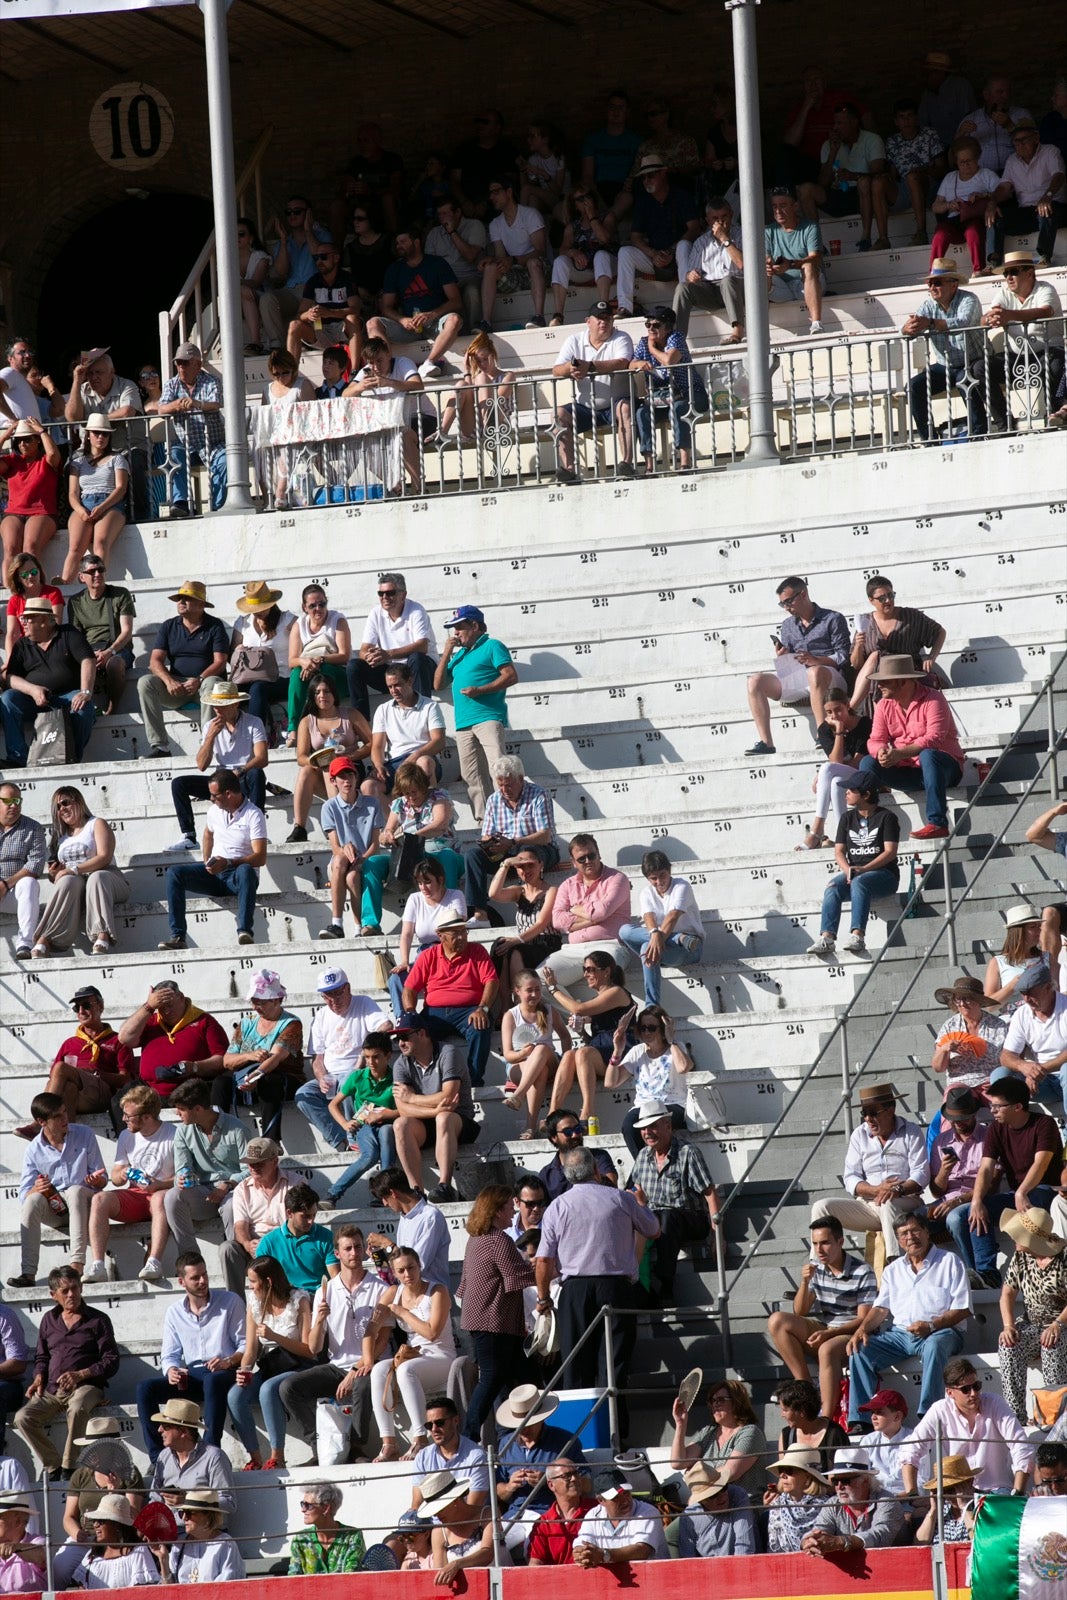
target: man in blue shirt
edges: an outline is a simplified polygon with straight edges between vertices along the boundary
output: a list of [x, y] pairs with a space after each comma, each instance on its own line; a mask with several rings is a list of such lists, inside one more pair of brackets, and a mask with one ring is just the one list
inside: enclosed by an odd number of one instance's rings
[[170, 447], [169, 458], [172, 466], [170, 514], [172, 518], [187, 518], [190, 514], [188, 495], [188, 470], [191, 465], [206, 464], [209, 470], [211, 510], [218, 510], [225, 498], [227, 489], [227, 471], [222, 379], [204, 367], [200, 348], [192, 342], [182, 342], [175, 352], [176, 375], [167, 379], [157, 410], [159, 415], [172, 417], [176, 440]]
[[42, 1092], [31, 1101], [31, 1114], [39, 1130], [25, 1152], [18, 1194], [21, 1210], [21, 1273], [7, 1281], [14, 1287], [29, 1287], [35, 1283], [40, 1254], [42, 1222], [70, 1232], [70, 1263], [80, 1271], [86, 1260], [87, 1227], [92, 1193], [106, 1186], [107, 1173], [95, 1134], [82, 1124], [71, 1124], [62, 1096]]
[[581, 181], [584, 186], [594, 185], [608, 206], [615, 200], [630, 173], [641, 142], [638, 134], [626, 126], [629, 109], [629, 98], [623, 90], [614, 90], [608, 97], [606, 123], [603, 128], [589, 134], [583, 142], [581, 150]]
[[850, 641], [848, 625], [842, 614], [827, 610], [810, 601], [806, 579], [794, 575], [781, 581], [776, 590], [779, 606], [789, 614], [780, 627], [780, 642], [775, 644], [776, 670], [752, 674], [748, 680], [748, 699], [758, 739], [744, 754], [751, 756], [764, 756], [776, 753], [771, 738], [769, 700], [782, 701], [786, 706], [809, 698], [817, 728], [825, 721], [824, 697], [829, 688], [846, 688], [841, 669], [849, 657]]
[[367, 338], [380, 337], [395, 345], [430, 339], [432, 348], [418, 370], [424, 379], [439, 376], [439, 364], [462, 330], [463, 320], [459, 286], [451, 266], [439, 257], [424, 254], [420, 225], [412, 224], [397, 234], [395, 246], [398, 259], [386, 270], [380, 302], [382, 315], [368, 319]]
[[176, 1263], [176, 1276], [185, 1296], [169, 1307], [164, 1317], [160, 1360], [161, 1376], [142, 1381], [137, 1388], [138, 1413], [150, 1460], [154, 1464], [162, 1449], [162, 1436], [152, 1416], [174, 1393], [202, 1403], [206, 1437], [211, 1444], [220, 1447], [227, 1415], [226, 1398], [244, 1354], [245, 1306], [243, 1298], [228, 1289], [210, 1289], [206, 1263], [199, 1251], [182, 1252]]
[[618, 318], [633, 316], [635, 276], [639, 273], [661, 282], [674, 280], [679, 275], [675, 248], [684, 241], [688, 260], [688, 247], [700, 235], [701, 225], [697, 204], [688, 190], [673, 182], [660, 157], [650, 153], [644, 157], [637, 175], [639, 187], [634, 205], [630, 243], [620, 249], [617, 270]]
[[257, 1258], [270, 1256], [281, 1264], [291, 1285], [313, 1295], [320, 1286], [324, 1276], [334, 1277], [340, 1269], [330, 1231], [315, 1222], [319, 1201], [315, 1191], [307, 1184], [296, 1184], [287, 1191], [285, 1199], [286, 1223], [263, 1236], [256, 1250]]
[[344, 937], [343, 916], [346, 897], [352, 907], [359, 937], [380, 934], [381, 926], [383, 885], [390, 869], [391, 855], [378, 847], [381, 812], [376, 798], [359, 792], [361, 769], [348, 757], [338, 756], [330, 764], [329, 775], [337, 784], [337, 794], [322, 807], [321, 825], [333, 852], [328, 872], [331, 898], [331, 923], [318, 937], [336, 939]]
[[980, 369], [983, 357], [983, 339], [980, 331], [970, 334], [956, 330], [980, 328], [982, 307], [977, 295], [960, 288], [960, 270], [955, 257], [935, 258], [927, 275], [928, 293], [915, 312], [905, 320], [902, 330], [906, 338], [928, 335], [926, 368], [915, 373], [909, 384], [909, 400], [916, 429], [925, 442], [931, 439], [930, 404], [933, 396], [943, 393], [948, 385], [958, 388], [972, 371], [976, 380], [965, 384], [969, 434], [986, 433], [986, 415], [983, 401]]
[[514, 1388], [494, 1413], [501, 1437], [497, 1471], [498, 1498], [504, 1507], [505, 1541], [510, 1550], [524, 1545], [533, 1524], [553, 1503], [553, 1494], [543, 1474], [550, 1463], [564, 1458], [584, 1468], [586, 1464], [584, 1453], [577, 1439], [572, 1441], [569, 1429], [549, 1425], [548, 1420], [560, 1404], [559, 1395], [548, 1393], [538, 1402], [540, 1391], [538, 1384], [528, 1383]]

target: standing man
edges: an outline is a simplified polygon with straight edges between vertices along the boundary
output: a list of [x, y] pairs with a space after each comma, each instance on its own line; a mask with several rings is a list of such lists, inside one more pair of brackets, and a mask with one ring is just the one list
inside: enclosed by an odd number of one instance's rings
[[810, 1224], [810, 1258], [803, 1264], [791, 1312], [775, 1311], [768, 1320], [768, 1333], [790, 1374], [799, 1380], [809, 1379], [809, 1360], [813, 1354], [818, 1365], [822, 1415], [834, 1416], [839, 1402], [841, 1380], [849, 1340], [864, 1320], [877, 1295], [877, 1285], [873, 1269], [864, 1261], [844, 1251], [842, 1223], [834, 1216], [826, 1216]]
[[105, 1186], [107, 1175], [95, 1133], [84, 1125], [70, 1122], [63, 1100], [58, 1094], [40, 1093], [31, 1101], [31, 1112], [37, 1131], [25, 1152], [19, 1186], [21, 1267], [19, 1275], [8, 1280], [12, 1287], [29, 1287], [35, 1284], [40, 1255], [42, 1223], [70, 1232], [70, 1264], [81, 1274], [86, 1258], [88, 1224], [92, 1194]]
[[836, 1217], [845, 1230], [882, 1231], [887, 1262], [899, 1253], [896, 1230], [902, 1218], [919, 1208], [930, 1175], [923, 1129], [896, 1114], [896, 1094], [891, 1082], [862, 1087], [859, 1096], [860, 1124], [850, 1136], [843, 1174], [844, 1187], [851, 1198], [822, 1199], [812, 1206], [811, 1225], [826, 1217]]
[[285, 1196], [292, 1180], [280, 1168], [281, 1146], [272, 1138], [258, 1137], [250, 1140], [245, 1148], [243, 1164], [249, 1168], [249, 1175], [239, 1182], [233, 1192], [233, 1238], [225, 1241], [219, 1251], [220, 1264], [228, 1289], [240, 1295], [245, 1293], [247, 1269], [263, 1237], [272, 1230], [283, 1225], [285, 1220]]
[[847, 620], [839, 613], [822, 607], [811, 600], [806, 578], [790, 575], [775, 588], [779, 607], [788, 613], [780, 625], [780, 642], [775, 645], [775, 671], [751, 674], [748, 680], [748, 700], [757, 734], [756, 743], [745, 751], [746, 756], [763, 756], [776, 754], [770, 727], [770, 700], [792, 705], [808, 699], [817, 728], [825, 721], [825, 692], [831, 688], [846, 688], [842, 670], [850, 655], [850, 638]]
[[[0, 371], [0, 412], [10, 422], [28, 419], [39, 420], [40, 415], [37, 396], [26, 375], [35, 367], [36, 355], [28, 340], [16, 336], [6, 347], [6, 363]], [[63, 397], [50, 378], [45, 382], [52, 385], [50, 411], [53, 418], [61, 417], [63, 410]]]
[[419, 1257], [424, 1281], [430, 1285], [439, 1284], [450, 1288], [449, 1250], [450, 1234], [444, 1215], [413, 1186], [399, 1167], [388, 1167], [373, 1176], [369, 1182], [373, 1198], [398, 1217], [395, 1240], [379, 1233], [370, 1233], [366, 1242], [372, 1250], [391, 1251], [393, 1247], [412, 1249]]
[[178, 607], [176, 616], [160, 625], [149, 660], [149, 672], [137, 678], [138, 697], [151, 757], [170, 756], [163, 718], [164, 710], [179, 707], [191, 699], [204, 700], [204, 688], [223, 676], [229, 659], [229, 632], [219, 619], [206, 615], [212, 607], [203, 581], [185, 580], [177, 592], [168, 597]]
[[200, 348], [190, 341], [178, 345], [175, 357], [176, 375], [168, 379], [157, 407], [157, 415], [173, 417], [177, 440], [170, 448], [169, 459], [172, 466], [170, 512], [171, 518], [188, 518], [191, 514], [189, 505], [188, 472], [192, 465], [208, 465], [211, 509], [218, 510], [227, 493], [227, 466], [221, 378], [204, 367]]
[[471, 605], [458, 606], [443, 626], [451, 633], [435, 670], [433, 688], [438, 694], [451, 685], [461, 775], [467, 787], [475, 821], [481, 823], [492, 784], [490, 766], [504, 755], [504, 731], [508, 725], [506, 693], [519, 679], [509, 651], [501, 642], [489, 636], [482, 609]]
[[732, 208], [722, 195], [712, 195], [704, 206], [707, 229], [687, 250], [687, 265], [682, 264], [683, 246], [679, 245], [679, 280], [673, 302], [677, 330], [683, 337], [687, 335], [692, 309], [714, 309], [725, 308], [731, 324], [731, 333], [722, 343], [739, 345], [745, 338], [745, 318], [743, 276], [743, 261], [740, 224], [734, 221]]
[[244, 1355], [245, 1305], [243, 1295], [210, 1287], [207, 1265], [197, 1249], [180, 1254], [174, 1270], [184, 1297], [169, 1306], [164, 1316], [160, 1359], [161, 1377], [143, 1380], [137, 1387], [137, 1408], [148, 1454], [153, 1466], [161, 1453], [163, 1441], [153, 1414], [174, 1392], [202, 1403], [207, 1440], [220, 1447], [227, 1417], [226, 1399]]
[[167, 873], [167, 899], [171, 937], [159, 942], [159, 950], [182, 950], [186, 944], [186, 897], [188, 892], [237, 899], [237, 944], [253, 943], [253, 922], [260, 869], [266, 862], [267, 826], [264, 812], [245, 797], [239, 776], [226, 768], [217, 768], [208, 781], [209, 803], [202, 840], [203, 864], [188, 863], [170, 867]]
[[328, 1147], [345, 1154], [348, 1148], [346, 1134], [330, 1113], [329, 1106], [341, 1083], [359, 1067], [364, 1040], [369, 1032], [389, 1031], [391, 1020], [375, 1001], [353, 993], [347, 974], [341, 968], [329, 968], [320, 975], [316, 988], [324, 1003], [314, 1012], [307, 1046], [312, 1059], [312, 1078], [296, 1090], [295, 1105]]
[[46, 860], [46, 834], [42, 824], [24, 815], [22, 791], [17, 783], [7, 780], [0, 783], [0, 915], [12, 915], [16, 918], [15, 959], [29, 959], [40, 914], [40, 880], [44, 875]]
[[944, 149], [948, 149], [955, 138], [957, 128], [975, 104], [976, 95], [969, 82], [958, 73], [953, 72], [951, 57], [945, 52], [929, 51], [923, 60], [923, 75], [925, 86], [918, 102], [917, 115], [920, 126], [934, 128]]
[[630, 952], [619, 936], [629, 921], [631, 890], [628, 875], [603, 863], [595, 837], [588, 833], [578, 833], [569, 842], [569, 855], [575, 871], [559, 888], [552, 912], [552, 926], [567, 937], [567, 943], [539, 969], [542, 978], [549, 971], [553, 980], [552, 992], [582, 982], [585, 957], [593, 950], [606, 953], [622, 968], [628, 963]]
[[946, 788], [960, 783], [965, 759], [952, 711], [940, 689], [928, 684], [926, 668], [917, 668], [911, 655], [882, 655], [878, 668], [867, 681], [877, 685], [882, 694], [875, 707], [867, 755], [860, 762], [859, 772], [872, 771], [880, 777], [883, 786], [913, 792], [924, 790], [927, 824], [911, 831], [911, 840], [941, 839], [949, 836]]
[[401, 1015], [392, 1031], [397, 1035], [400, 1056], [393, 1066], [395, 1104], [399, 1115], [393, 1126], [398, 1159], [413, 1189], [422, 1188], [422, 1149], [433, 1141], [439, 1181], [427, 1197], [436, 1204], [458, 1199], [451, 1182], [459, 1144], [474, 1143], [481, 1128], [474, 1115], [474, 1103], [468, 1066], [461, 1058], [457, 1042], [432, 1036], [424, 1016], [410, 1011]]
[[243, 709], [250, 697], [231, 682], [214, 679], [203, 702], [207, 719], [196, 758], [200, 776], [182, 775], [171, 780], [171, 793], [181, 832], [179, 840], [168, 848], [168, 854], [197, 848], [191, 800], [210, 798], [210, 783], [205, 775], [210, 767], [226, 768], [234, 773], [245, 798], [262, 811], [266, 802], [265, 770], [268, 759], [268, 736], [263, 722]]
[[398, 572], [384, 572], [377, 579], [377, 603], [368, 613], [358, 654], [351, 658], [346, 669], [349, 693], [353, 707], [370, 721], [369, 689], [387, 693], [386, 672], [395, 666], [405, 666], [411, 671], [418, 696], [428, 696], [432, 693], [438, 648], [430, 617], [421, 603], [408, 596], [405, 576]]
[[706, 1240], [719, 1207], [716, 1189], [699, 1146], [681, 1143], [673, 1129], [671, 1109], [661, 1100], [641, 1102], [633, 1127], [641, 1134], [643, 1145], [631, 1171], [630, 1186], [639, 1204], [651, 1211], [659, 1223], [660, 1233], [651, 1246], [650, 1296], [654, 1304], [670, 1305], [673, 1301], [678, 1255], [683, 1244]]
[[641, 141], [639, 135], [627, 126], [630, 107], [629, 97], [624, 90], [617, 89], [608, 94], [605, 125], [586, 136], [581, 147], [581, 184], [596, 188], [606, 204], [611, 205], [622, 190], [633, 167]]
[[[89, 1413], [106, 1402], [106, 1384], [118, 1372], [119, 1356], [109, 1317], [83, 1303], [80, 1273], [71, 1265], [51, 1270], [48, 1281], [50, 1296], [55, 1303], [39, 1323], [33, 1378], [26, 1392], [26, 1402], [15, 1416], [15, 1426], [37, 1456], [46, 1472], [68, 1476], [74, 1469], [78, 1452], [73, 1441], [85, 1433]], [[66, 1417], [67, 1434], [62, 1457], [49, 1436], [49, 1426], [60, 1414]]]
[[978, 1492], [1025, 1495], [1033, 1466], [1034, 1450], [1021, 1423], [1001, 1396], [983, 1393], [983, 1384], [969, 1358], [960, 1355], [947, 1363], [944, 1372], [945, 1398], [936, 1401], [921, 1417], [900, 1454], [905, 1495], [916, 1494], [919, 1461], [936, 1439], [945, 1456], [961, 1455], [975, 1472], [974, 1487]]
[[504, 754], [492, 766], [494, 789], [487, 802], [479, 841], [467, 848], [465, 855], [465, 897], [469, 914], [468, 927], [488, 929], [489, 879], [503, 860], [524, 850], [535, 855], [548, 870], [559, 862], [559, 852], [555, 840], [554, 812], [551, 798], [542, 787], [529, 781], [520, 758]]

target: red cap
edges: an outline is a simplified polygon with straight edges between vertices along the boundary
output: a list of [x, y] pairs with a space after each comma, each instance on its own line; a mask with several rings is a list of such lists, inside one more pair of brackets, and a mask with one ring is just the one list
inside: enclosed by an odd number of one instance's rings
[[862, 1412], [871, 1412], [878, 1410], [894, 1409], [907, 1416], [908, 1406], [907, 1402], [900, 1392], [892, 1389], [881, 1389], [865, 1404], [861, 1405], [858, 1409]]
[[331, 762], [328, 769], [330, 777], [335, 778], [342, 772], [350, 772], [358, 777], [358, 770], [352, 758], [347, 756], [337, 756]]

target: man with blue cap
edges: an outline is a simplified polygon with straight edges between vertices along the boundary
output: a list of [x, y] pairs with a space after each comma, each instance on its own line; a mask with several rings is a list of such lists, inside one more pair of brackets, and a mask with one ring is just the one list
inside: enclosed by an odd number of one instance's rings
[[508, 647], [488, 635], [483, 611], [474, 605], [461, 605], [443, 624], [450, 634], [434, 674], [434, 690], [438, 693], [452, 685], [456, 738], [461, 774], [469, 793], [475, 822], [482, 823], [487, 798], [493, 789], [492, 768], [504, 754], [504, 731], [508, 724], [505, 692], [519, 680]]

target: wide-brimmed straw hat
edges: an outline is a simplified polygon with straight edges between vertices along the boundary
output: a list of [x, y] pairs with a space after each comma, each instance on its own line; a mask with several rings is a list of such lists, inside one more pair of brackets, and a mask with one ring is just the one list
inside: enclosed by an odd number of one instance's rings
[[538, 1384], [530, 1383], [513, 1388], [507, 1398], [497, 1409], [495, 1414], [498, 1425], [507, 1429], [529, 1428], [543, 1422], [555, 1412], [560, 1403], [559, 1395], [547, 1392], [538, 1403], [540, 1392]]
[[434, 1516], [442, 1509], [460, 1499], [465, 1498], [471, 1492], [472, 1485], [469, 1479], [456, 1478], [450, 1471], [440, 1471], [429, 1475], [423, 1479], [420, 1486], [422, 1494], [422, 1509], [425, 1515]]
[[204, 699], [203, 703], [210, 706], [226, 706], [240, 704], [249, 700], [249, 695], [241, 691], [239, 686], [226, 680], [215, 680], [209, 693]]
[[[969, 1465], [965, 1457], [961, 1455], [951, 1455], [943, 1458], [941, 1480], [944, 1491], [951, 1492], [955, 1489], [972, 1485], [977, 1474], [977, 1469]], [[927, 1491], [936, 1491], [938, 1485], [936, 1476], [926, 1481], [923, 1487]]]
[[100, 1416], [91, 1416], [86, 1420], [85, 1433], [81, 1436], [77, 1437], [71, 1442], [78, 1447], [83, 1447], [99, 1442], [102, 1438], [117, 1437], [121, 1434], [120, 1420], [116, 1417]]
[[184, 580], [178, 591], [167, 596], [173, 603], [183, 598], [198, 600], [207, 608], [212, 608], [213, 604], [207, 597], [206, 585], [198, 580]]
[[270, 589], [264, 579], [246, 582], [243, 596], [236, 601], [236, 609], [245, 614], [251, 614], [269, 611], [283, 595], [281, 589]]
[[134, 1513], [125, 1494], [112, 1493], [103, 1495], [95, 1509], [87, 1515], [90, 1522], [106, 1521], [113, 1522], [132, 1528], [134, 1524]]
[[874, 682], [899, 681], [921, 679], [925, 677], [924, 670], [916, 667], [914, 657], [909, 654], [894, 654], [881, 657], [879, 668], [870, 675], [869, 681]]
[[1011, 267], [1032, 267], [1036, 268], [1039, 264], [1039, 258], [1030, 251], [1026, 250], [1017, 250], [1006, 253], [1000, 269], [1003, 276]]
[[778, 1460], [770, 1464], [767, 1470], [773, 1473], [785, 1469], [802, 1471], [814, 1480], [826, 1487], [831, 1487], [830, 1479], [820, 1470], [821, 1456], [819, 1450], [794, 1446], [787, 1449]]
[[195, 1431], [200, 1431], [203, 1427], [201, 1408], [197, 1403], [186, 1399], [170, 1398], [161, 1405], [160, 1411], [152, 1415], [150, 1419], [154, 1423], [180, 1426]]
[[1067, 1243], [1055, 1233], [1051, 1213], [1042, 1208], [1032, 1207], [1025, 1212], [1007, 1211], [1002, 1216], [1001, 1229], [1017, 1246], [1042, 1259], [1058, 1256], [1067, 1247]]
[[721, 1472], [709, 1470], [703, 1461], [698, 1461], [684, 1471], [683, 1477], [689, 1491], [689, 1499], [702, 1502], [715, 1496], [728, 1486], [729, 1480]]

